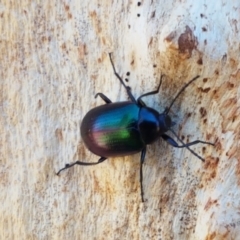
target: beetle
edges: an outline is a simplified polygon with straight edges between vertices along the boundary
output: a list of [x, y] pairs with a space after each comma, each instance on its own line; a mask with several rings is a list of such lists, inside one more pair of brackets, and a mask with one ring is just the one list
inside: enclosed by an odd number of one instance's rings
[[[130, 100], [131, 101], [117, 102], [113, 103], [107, 96], [100, 92], [95, 95], [95, 98], [99, 96], [106, 104], [91, 109], [84, 117], [81, 124], [81, 137], [87, 148], [96, 155], [101, 156], [97, 162], [85, 162], [77, 161], [70, 164], [66, 164], [64, 168], [60, 169], [57, 173], [58, 176], [62, 171], [76, 165], [82, 165], [86, 166], [95, 165], [103, 162], [110, 157], [125, 156], [141, 152], [140, 163], [140, 177], [141, 199], [144, 203], [143, 183], [142, 185], [143, 175], [143, 171], [142, 170], [147, 148], [147, 145], [151, 144], [161, 137], [164, 140], [173, 147], [182, 148], [186, 148], [199, 159], [204, 161], [204, 159], [188, 147], [199, 143], [213, 145], [214, 143], [198, 140], [193, 141], [188, 143], [184, 143], [171, 128], [175, 124], [168, 115], [171, 108], [176, 100], [185, 89], [200, 76], [195, 77], [183, 86], [169, 105], [161, 114], [154, 109], [146, 106], [142, 98], [151, 95], [158, 94], [162, 81], [163, 75], [161, 75], [159, 84], [156, 90], [146, 93], [135, 99], [131, 91], [130, 87], [126, 86], [119, 74], [117, 73], [113, 62], [111, 53], [109, 53], [110, 61], [115, 75], [125, 89]], [[166, 134], [167, 131], [170, 131], [182, 145], [179, 145], [173, 138]]]

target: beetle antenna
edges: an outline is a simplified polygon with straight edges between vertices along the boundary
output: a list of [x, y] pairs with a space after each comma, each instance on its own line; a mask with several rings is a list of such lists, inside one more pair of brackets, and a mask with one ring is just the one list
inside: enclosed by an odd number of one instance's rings
[[164, 113], [167, 114], [168, 114], [171, 108], [176, 100], [188, 86], [194, 81], [201, 76], [199, 76], [199, 75], [195, 77], [183, 86], [175, 97], [172, 101], [169, 107], [165, 109]]
[[[194, 155], [199, 159], [204, 162], [205, 162], [205, 159], [200, 156], [195, 152], [191, 149], [190, 150], [189, 146], [186, 146], [188, 145], [184, 143], [172, 129], [169, 129], [169, 132], [170, 130], [177, 139], [179, 141], [184, 145], [186, 145], [183, 147], [185, 147]], [[201, 142], [207, 144], [213, 145], [215, 144], [211, 143], [200, 141]]]

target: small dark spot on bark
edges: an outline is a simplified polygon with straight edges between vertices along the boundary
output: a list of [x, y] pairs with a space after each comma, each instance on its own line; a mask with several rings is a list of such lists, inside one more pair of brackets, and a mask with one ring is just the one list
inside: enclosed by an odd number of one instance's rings
[[209, 87], [204, 89], [202, 88], [200, 88], [202, 92], [207, 93], [209, 92], [211, 88]]
[[65, 10], [68, 11], [69, 11], [69, 7], [70, 9], [69, 5], [65, 5]]
[[202, 152], [205, 153], [206, 149], [206, 147], [202, 147]]
[[148, 45], [149, 47], [152, 43], [153, 39], [153, 37], [151, 37]]
[[207, 114], [207, 112], [205, 108], [203, 107], [201, 107], [199, 111], [201, 115], [202, 118], [206, 116]]
[[55, 131], [55, 135], [59, 141], [62, 141], [63, 140], [63, 136], [62, 129], [57, 128]]
[[153, 11], [151, 15], [151, 18], [154, 18], [155, 16], [155, 11]]
[[202, 66], [203, 62], [202, 58], [199, 58], [197, 62], [200, 66], [201, 64]]
[[235, 85], [233, 83], [227, 82], [227, 87], [230, 88], [234, 88]]
[[38, 108], [41, 108], [42, 106], [42, 102], [40, 98], [38, 101]]

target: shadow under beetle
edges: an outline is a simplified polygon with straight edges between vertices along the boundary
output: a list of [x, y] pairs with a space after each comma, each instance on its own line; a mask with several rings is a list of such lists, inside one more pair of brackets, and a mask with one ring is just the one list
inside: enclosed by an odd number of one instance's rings
[[[184, 90], [194, 81], [200, 76], [197, 76], [182, 87], [169, 106], [161, 113], [159, 113], [154, 109], [147, 107], [141, 98], [151, 95], [158, 94], [163, 76], [162, 74], [157, 90], [146, 93], [135, 99], [131, 92], [130, 87], [126, 86], [124, 82], [115, 69], [110, 52], [109, 57], [114, 73], [127, 92], [130, 101], [112, 103], [111, 100], [102, 93], [97, 93], [94, 97], [100, 96], [106, 104], [92, 109], [86, 114], [82, 121], [81, 128], [81, 136], [87, 148], [93, 153], [101, 157], [97, 162], [92, 162], [92, 163], [77, 161], [71, 164], [66, 164], [65, 167], [58, 171], [57, 176], [62, 171], [77, 164], [86, 166], [99, 164], [106, 160], [109, 157], [124, 156], [141, 152], [140, 163], [140, 176], [141, 198], [143, 203], [144, 201], [142, 180], [143, 176], [142, 169], [145, 157], [147, 145], [152, 143], [160, 137], [174, 147], [181, 148], [185, 147], [198, 158], [204, 161], [204, 159], [188, 147], [200, 143], [214, 145], [214, 143], [198, 140], [185, 144], [171, 128], [174, 124], [168, 114], [175, 101]], [[164, 132], [171, 131], [176, 138], [183, 144], [179, 146], [176, 141]]]

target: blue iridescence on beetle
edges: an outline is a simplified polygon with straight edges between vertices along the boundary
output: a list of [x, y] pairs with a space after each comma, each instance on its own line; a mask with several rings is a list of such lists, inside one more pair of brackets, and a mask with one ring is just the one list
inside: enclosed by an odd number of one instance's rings
[[[138, 127], [137, 121], [139, 117], [140, 107], [137, 105], [130, 102], [122, 102], [117, 105], [115, 104], [109, 104], [97, 107], [89, 111], [82, 121], [81, 130], [82, 138], [85, 139], [85, 144], [89, 150], [97, 155], [106, 157], [115, 155], [115, 148], [119, 149], [120, 155], [133, 154], [140, 151], [144, 148], [145, 144], [141, 137]], [[104, 112], [101, 110], [104, 106]], [[116, 155], [119, 156], [119, 151]]]

